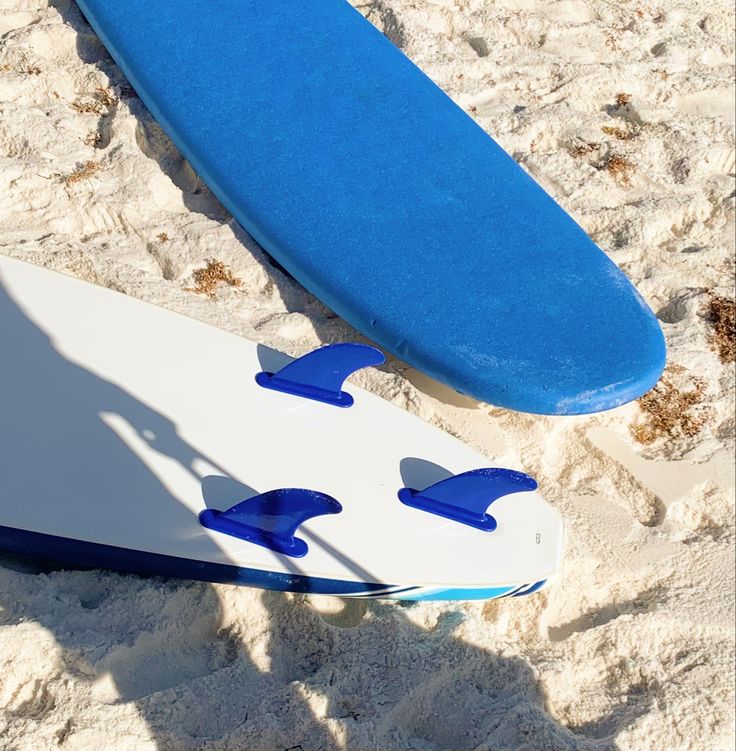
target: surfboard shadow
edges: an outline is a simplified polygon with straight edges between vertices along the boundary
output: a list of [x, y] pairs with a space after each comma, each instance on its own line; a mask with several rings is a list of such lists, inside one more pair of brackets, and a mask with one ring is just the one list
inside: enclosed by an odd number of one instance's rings
[[201, 485], [202, 498], [207, 509], [223, 511], [240, 502], [259, 495], [259, 491], [235, 479], [218, 475], [208, 475], [202, 478]]
[[400, 473], [405, 487], [413, 489], [422, 490], [434, 484], [450, 478], [454, 474], [445, 468], [433, 462], [415, 457], [407, 457], [401, 460], [400, 467]]
[[[413, 748], [467, 751], [477, 748], [516, 749], [543, 747], [579, 751], [616, 750], [616, 737], [651, 708], [655, 695], [632, 690], [607, 711], [580, 727], [569, 727], [554, 718], [547, 707], [548, 697], [530, 663], [522, 656], [507, 655], [466, 642], [460, 630], [469, 613], [455, 605], [440, 613], [433, 628], [423, 628], [411, 620], [402, 605], [368, 601], [367, 616], [349, 628], [332, 627], [302, 596], [294, 597], [274, 592], [263, 592], [262, 601], [270, 613], [272, 628], [267, 648], [272, 672], [291, 685], [298, 683], [306, 696], [319, 697], [320, 718], [313, 718], [302, 708], [303, 715], [279, 715], [281, 735], [276, 738], [285, 746], [300, 743], [304, 749], [318, 747], [324, 727], [340, 727], [340, 747], [350, 751], [365, 751], [378, 748], [393, 751]], [[245, 747], [257, 745], [258, 738], [243, 728], [228, 739]], [[500, 600], [482, 608], [498, 610], [519, 608], [518, 602]]]
[[261, 344], [257, 344], [257, 355], [262, 371], [270, 373], [274, 373], [278, 371], [295, 360], [295, 358]]

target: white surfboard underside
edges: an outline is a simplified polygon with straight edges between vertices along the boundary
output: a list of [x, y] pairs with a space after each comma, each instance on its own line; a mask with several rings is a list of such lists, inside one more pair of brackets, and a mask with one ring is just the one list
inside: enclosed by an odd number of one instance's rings
[[[348, 410], [264, 389], [253, 380], [259, 371], [279, 368], [290, 359], [245, 339], [121, 294], [24, 263], [0, 257], [0, 405], [0, 526], [183, 559], [350, 582], [368, 582], [441, 589], [519, 586], [548, 578], [559, 568], [564, 530], [559, 514], [536, 492], [513, 493], [494, 502], [490, 511], [499, 525], [492, 534], [403, 505], [396, 495], [405, 484], [421, 489], [449, 475], [493, 465], [494, 461], [374, 394], [346, 385], [356, 402]], [[311, 519], [296, 532], [310, 547], [307, 555], [299, 560], [203, 527], [197, 517], [207, 506], [224, 510], [252, 494], [288, 487], [315, 489], [339, 500], [343, 513]]]

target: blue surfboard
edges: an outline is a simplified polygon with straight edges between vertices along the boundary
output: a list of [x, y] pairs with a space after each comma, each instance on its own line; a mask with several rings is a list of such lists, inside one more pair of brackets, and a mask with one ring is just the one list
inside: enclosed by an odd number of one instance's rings
[[311, 292], [370, 339], [427, 374], [475, 398], [512, 409], [547, 414], [577, 414], [609, 409], [638, 397], [655, 384], [665, 364], [664, 340], [654, 315], [624, 275], [559, 206], [489, 136], [345, 0], [77, 0], [83, 12], [149, 109], [214, 193], [269, 254]]

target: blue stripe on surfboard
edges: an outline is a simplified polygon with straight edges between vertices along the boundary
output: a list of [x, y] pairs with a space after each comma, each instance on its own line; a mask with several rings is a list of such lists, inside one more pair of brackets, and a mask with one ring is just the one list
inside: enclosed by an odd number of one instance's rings
[[524, 596], [529, 595], [538, 591], [544, 587], [548, 579], [544, 579], [534, 583], [513, 593], [511, 596], [516, 597]]
[[302, 593], [340, 595], [361, 595], [398, 587], [384, 583], [365, 583], [274, 572], [133, 550], [103, 544], [77, 540], [41, 533], [0, 526], [0, 550], [12, 554], [58, 561], [77, 567], [109, 569], [138, 574], [166, 576], [210, 582], [239, 584], [267, 589]]
[[501, 586], [503, 587], [481, 588], [460, 588], [432, 589], [416, 592], [407, 593], [407, 597], [397, 597], [397, 599], [405, 599], [415, 601], [471, 600], [490, 599], [505, 596], [517, 588], [513, 586]]
[[6, 553], [57, 561], [77, 567], [109, 569], [138, 574], [164, 576], [220, 583], [230, 583], [281, 591], [353, 597], [387, 598], [417, 601], [487, 599], [504, 596], [524, 588], [516, 586], [485, 588], [452, 588], [440, 589], [367, 582], [363, 583], [300, 575], [279, 573], [133, 550], [8, 527], [0, 526], [0, 550]]
[[420, 591], [421, 587], [415, 585], [413, 586], [408, 586], [388, 587], [384, 589], [374, 590], [368, 593], [346, 594], [340, 596], [349, 597], [371, 598], [378, 599], [382, 598], [391, 599], [414, 599], [407, 595], [414, 591]]
[[137, 574], [164, 576], [218, 583], [230, 583], [273, 590], [312, 594], [324, 594], [336, 596], [386, 598], [421, 601], [485, 599], [502, 596], [519, 587], [429, 589], [424, 587], [379, 583], [349, 581], [274, 572], [134, 550], [8, 527], [0, 525], [0, 552], [62, 562], [75, 567], [108, 569]]

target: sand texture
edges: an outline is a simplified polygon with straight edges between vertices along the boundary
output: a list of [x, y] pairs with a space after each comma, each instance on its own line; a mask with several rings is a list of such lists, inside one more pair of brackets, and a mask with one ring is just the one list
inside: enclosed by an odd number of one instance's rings
[[[497, 463], [529, 471], [568, 521], [568, 549], [563, 571], [553, 586], [533, 597], [485, 603], [413, 605], [329, 601], [230, 587], [91, 572], [63, 572], [9, 559], [0, 559], [0, 749], [11, 751], [338, 749], [725, 751], [734, 745], [734, 364], [733, 331], [734, 173], [733, 9], [731, 0], [620, 0], [353, 0], [357, 6], [507, 149], [578, 221], [637, 285], [660, 319], [669, 347], [669, 370], [656, 390], [637, 403], [588, 418], [548, 418], [513, 413], [464, 399], [398, 361], [358, 375], [357, 382], [483, 451]], [[70, 0], [0, 0], [0, 252], [70, 274], [186, 314], [297, 356], [325, 342], [351, 340], [355, 333], [273, 264], [214, 198], [160, 130]]]

